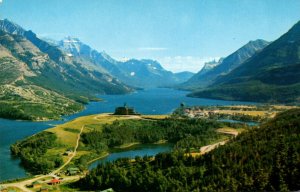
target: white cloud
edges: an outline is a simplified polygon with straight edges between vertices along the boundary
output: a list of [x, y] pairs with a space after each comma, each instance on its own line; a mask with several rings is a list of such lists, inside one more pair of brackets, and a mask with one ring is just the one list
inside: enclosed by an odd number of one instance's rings
[[141, 47], [137, 49], [140, 51], [164, 51], [168, 49], [164, 47], [163, 47]]
[[217, 60], [221, 57], [205, 57], [185, 56], [176, 56], [174, 57], [165, 57], [158, 59], [164, 68], [173, 72], [177, 72], [188, 71], [196, 73], [197, 72], [201, 70], [204, 65], [205, 62], [211, 61], [215, 59], [216, 60]]
[[0, 5], [3, 1], [4, 0], [0, 0]]

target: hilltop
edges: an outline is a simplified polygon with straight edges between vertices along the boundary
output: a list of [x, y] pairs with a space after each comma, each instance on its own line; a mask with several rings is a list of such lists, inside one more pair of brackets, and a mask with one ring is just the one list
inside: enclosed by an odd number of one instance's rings
[[133, 162], [128, 159], [123, 159], [109, 164], [101, 165], [94, 169], [83, 178], [76, 183], [75, 187], [79, 187], [82, 190], [103, 190], [108, 188], [112, 188], [117, 191], [298, 191], [300, 187], [298, 179], [300, 175], [299, 164], [299, 151], [300, 147], [299, 142], [299, 128], [300, 109], [293, 109], [280, 114], [270, 121], [260, 126], [260, 128], [254, 128], [243, 133], [238, 136], [231, 141], [204, 155], [195, 157], [182, 154], [183, 153], [161, 153], [152, 158], [138, 158]]
[[190, 94], [189, 96], [233, 100], [253, 101], [262, 102], [269, 102], [290, 103], [299, 102], [300, 96], [300, 55], [299, 51], [300, 45], [300, 22], [298, 22], [286, 33], [259, 52], [254, 55], [239, 66], [224, 76], [219, 76], [212, 85], [206, 88], [197, 90]]
[[104, 51], [100, 52], [92, 48], [88, 45], [76, 38], [71, 37], [67, 37], [53, 44], [57, 45], [62, 51], [75, 58], [83, 58], [89, 61], [94, 65], [104, 70], [104, 71], [128, 85], [135, 87], [144, 88], [148, 88], [169, 86], [181, 83], [185, 81], [190, 78], [194, 74], [185, 72], [177, 74], [167, 70], [163, 68], [161, 64], [157, 61], [149, 59], [131, 59], [124, 61], [119, 61], [113, 58]]
[[246, 44], [233, 53], [228, 56], [224, 58], [222, 58], [218, 61], [214, 61], [206, 63], [204, 67], [196, 74], [190, 79], [186, 82], [181, 85], [180, 87], [184, 89], [194, 90], [197, 89], [207, 87], [213, 84], [219, 78], [229, 73], [236, 68], [243, 64], [246, 60], [250, 58], [254, 55], [259, 52], [267, 46], [270, 43], [266, 41], [261, 39], [256, 39], [258, 40], [250, 41]]
[[27, 31], [16, 24], [7, 20], [0, 20], [0, 65], [1, 63], [0, 77], [1, 81], [0, 86], [0, 91], [1, 104], [0, 116], [5, 118], [37, 120], [54, 119], [58, 119], [62, 115], [70, 114], [83, 109], [83, 105], [90, 100], [95, 98], [94, 94], [124, 94], [134, 90], [119, 81], [119, 80], [104, 72], [101, 68], [91, 64], [89, 61], [79, 58], [70, 57], [65, 53], [56, 47], [40, 39], [31, 31]]

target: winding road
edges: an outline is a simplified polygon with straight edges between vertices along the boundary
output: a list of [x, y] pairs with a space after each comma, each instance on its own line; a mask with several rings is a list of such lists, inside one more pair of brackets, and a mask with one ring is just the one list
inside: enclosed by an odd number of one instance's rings
[[[218, 147], [222, 145], [225, 145], [229, 140], [230, 139], [219, 142], [209, 145], [204, 146], [200, 148], [200, 151], [195, 153], [191, 153], [193, 156], [202, 155], [209, 152]], [[239, 134], [239, 132], [235, 130], [224, 130], [220, 129], [222, 130], [217, 130], [218, 133], [220, 133], [232, 135], [235, 137]]]
[[77, 148], [78, 148], [81, 135], [85, 126], [83, 125], [81, 128], [81, 129], [77, 137], [76, 144], [74, 148], [74, 151], [70, 157], [62, 166], [52, 172], [53, 173], [48, 174], [55, 177], [55, 174], [59, 172], [61, 170], [67, 165], [71, 162], [71, 160], [75, 157], [77, 152]]
[[[74, 151], [68, 160], [60, 167], [50, 173], [46, 175], [39, 175], [33, 178], [18, 182], [13, 183], [1, 184], [1, 186], [6, 187], [16, 187], [25, 192], [31, 192], [33, 191], [26, 187], [26, 186], [30, 185], [35, 181], [45, 179], [50, 176], [51, 177], [58, 177], [54, 174], [56, 174], [69, 164], [76, 155], [79, 144], [80, 138], [85, 126], [83, 125], [81, 128], [80, 132], [78, 134], [75, 147], [74, 146]], [[230, 140], [227, 140], [219, 142], [213, 144], [201, 147], [199, 153], [192, 153], [192, 155], [202, 155], [209, 152], [210, 151], [221, 145], [227, 144], [226, 143]], [[236, 137], [239, 133], [238, 131], [234, 130], [217, 130], [217, 132], [225, 134], [229, 134], [234, 136]], [[80, 178], [80, 176], [66, 176], [63, 181], [66, 181], [75, 180]], [[134, 118], [141, 119], [141, 117], [135, 117], [137, 116], [133, 117], [128, 117], [130, 118]]]
[[[33, 191], [26, 187], [26, 186], [30, 185], [35, 181], [44, 179], [50, 176], [51, 177], [57, 177], [55, 174], [62, 170], [64, 167], [68, 165], [75, 156], [78, 148], [81, 135], [85, 126], [83, 125], [77, 137], [76, 146], [75, 144], [74, 151], [70, 157], [62, 166], [48, 174], [47, 175], [37, 176], [33, 178], [18, 182], [13, 183], [1, 184], [1, 186], [6, 187], [16, 187], [25, 192], [31, 192]], [[79, 176], [68, 176], [64, 178], [64, 181], [79, 179], [81, 177]]]

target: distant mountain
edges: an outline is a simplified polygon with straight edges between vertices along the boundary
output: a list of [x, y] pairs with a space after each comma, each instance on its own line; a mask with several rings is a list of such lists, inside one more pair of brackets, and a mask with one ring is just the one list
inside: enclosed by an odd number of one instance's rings
[[25, 30], [20, 26], [6, 19], [2, 20], [1, 18], [0, 23], [0, 29], [3, 31], [5, 31], [13, 35], [16, 35], [25, 36], [26, 30]]
[[114, 59], [104, 52], [99, 52], [87, 45], [80, 41], [78, 38], [67, 37], [59, 42], [58, 46], [65, 52], [70, 56], [77, 58], [83, 58], [87, 59], [95, 65], [101, 68], [109, 74], [117, 78], [126, 84], [131, 86], [144, 88], [157, 87], [169, 86], [181, 83], [187, 80], [187, 76], [177, 75], [171, 72], [166, 70], [156, 61], [143, 59], [143, 60], [132, 59], [125, 61], [118, 61]]
[[[15, 24], [7, 20], [0, 20], [0, 63], [1, 67], [0, 74], [1, 79], [0, 86], [1, 91], [0, 95], [1, 99], [0, 105], [6, 105], [5, 110], [0, 111], [0, 117], [4, 114], [9, 114], [6, 111], [12, 110], [17, 114], [22, 114], [27, 111], [28, 118], [36, 119], [45, 118], [57, 118], [63, 114], [72, 113], [83, 107], [77, 102], [87, 102], [95, 93], [108, 94], [117, 94], [126, 93], [133, 90], [103, 71], [101, 68], [86, 60], [69, 56], [56, 47], [40, 39], [31, 31], [27, 31]], [[46, 96], [49, 96], [49, 102], [46, 102]], [[67, 110], [67, 108], [72, 108], [72, 110]], [[14, 118], [12, 113], [11, 118]], [[32, 110], [34, 108], [38, 109]]]
[[212, 70], [221, 63], [222, 63], [223, 59], [222, 57], [221, 59], [217, 61], [215, 60], [208, 62], [205, 63], [203, 67], [197, 74], [197, 76], [195, 75], [193, 78], [194, 78], [201, 75], [203, 75]]
[[195, 73], [190, 72], [188, 71], [183, 71], [185, 72], [181, 72], [175, 73], [175, 76], [179, 79], [180, 79], [181, 82], [185, 82], [191, 78]]
[[173, 73], [164, 69], [157, 61], [144, 59], [142, 60], [132, 59], [125, 62], [119, 62], [118, 65], [119, 69], [123, 72], [123, 76], [119, 76], [120, 80], [132, 86], [145, 88], [158, 87], [170, 86], [176, 84], [180, 82], [179, 78]]
[[215, 60], [208, 62], [206, 62], [201, 70], [197, 73], [192, 76], [183, 83], [184, 84], [178, 85], [178, 88], [183, 89], [189, 90], [200, 86], [199, 84], [201, 83], [200, 79], [208, 72], [212, 70], [221, 63], [222, 59], [221, 57], [221, 59], [217, 61]]
[[289, 31], [258, 53], [256, 54], [241, 65], [226, 75], [217, 78], [213, 85], [206, 89], [197, 91], [189, 96], [216, 98], [222, 99], [255, 101], [268, 102], [300, 102], [300, 21], [292, 27]]
[[190, 89], [201, 88], [206, 87], [214, 83], [215, 80], [220, 76], [226, 75], [227, 74], [231, 71], [239, 66], [245, 61], [255, 54], [256, 53], [260, 51], [264, 48], [269, 44], [268, 42], [260, 39], [257, 40], [248, 42], [248, 43], [230, 55], [225, 58], [218, 61], [214, 61], [212, 62], [206, 63], [202, 70], [196, 74], [189, 80], [186, 82], [181, 86], [180, 87], [184, 89]]

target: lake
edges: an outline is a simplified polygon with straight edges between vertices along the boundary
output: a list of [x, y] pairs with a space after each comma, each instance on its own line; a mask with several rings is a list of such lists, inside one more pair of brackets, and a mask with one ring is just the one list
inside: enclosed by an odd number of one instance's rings
[[101, 102], [90, 102], [83, 111], [73, 115], [63, 117], [63, 120], [57, 121], [39, 122], [21, 121], [1, 119], [0, 120], [0, 181], [18, 178], [26, 176], [26, 173], [20, 165], [20, 159], [11, 157], [9, 147], [12, 144], [19, 140], [32, 135], [48, 128], [55, 126], [55, 125], [64, 123], [80, 116], [88, 115], [107, 112], [114, 112], [114, 109], [118, 106], [123, 106], [125, 102], [130, 106], [134, 107], [137, 112], [144, 114], [169, 114], [183, 102], [187, 105], [230, 105], [251, 104], [255, 104], [250, 102], [228, 101], [197, 98], [191, 98], [184, 96], [189, 92], [163, 88], [157, 88], [155, 89], [143, 90], [125, 95], [99, 95], [99, 97], [105, 100]]
[[249, 122], [242, 121], [229, 119], [221, 119], [217, 121], [223, 122], [236, 123], [244, 123], [250, 126], [257, 126], [260, 124], [257, 122], [253, 122], [249, 121]]
[[132, 159], [136, 157], [137, 156], [154, 156], [159, 153], [169, 151], [173, 148], [173, 145], [169, 144], [139, 144], [126, 149], [124, 149], [117, 152], [110, 153], [108, 156], [98, 160], [92, 163], [89, 167], [90, 170], [96, 167], [100, 163], [104, 163], [114, 161], [120, 158], [128, 158]]

